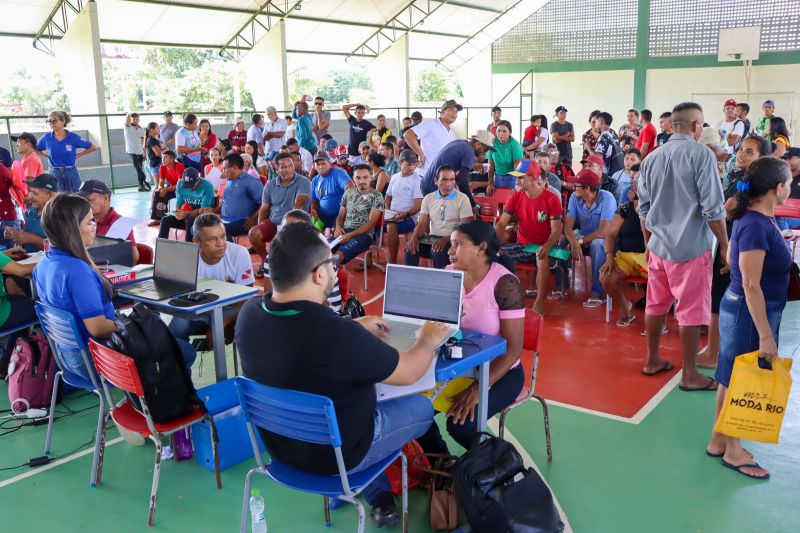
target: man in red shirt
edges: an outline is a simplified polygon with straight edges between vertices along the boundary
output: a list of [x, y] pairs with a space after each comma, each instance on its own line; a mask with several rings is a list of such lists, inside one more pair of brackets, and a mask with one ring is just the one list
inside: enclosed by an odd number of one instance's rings
[[157, 185], [155, 193], [168, 200], [174, 198], [177, 185], [183, 174], [185, 167], [182, 163], [176, 161], [177, 157], [175, 152], [171, 150], [165, 150], [162, 154], [162, 164], [159, 171], [159, 181]]
[[[130, 219], [126, 219], [113, 208], [110, 204], [110, 197], [112, 193], [107, 184], [99, 180], [88, 180], [83, 182], [76, 194], [85, 198], [89, 201], [94, 218], [96, 222], [96, 236], [107, 236], [109, 231], [115, 223], [123, 219], [120, 223], [127, 226]], [[131, 242], [133, 246], [133, 258], [134, 264], [138, 262], [138, 253], [132, 227], [124, 239]]]
[[[513, 251], [511, 255], [521, 258], [523, 262], [536, 262], [537, 269], [536, 282], [536, 290], [528, 289], [525, 296], [535, 296], [534, 311], [542, 313], [550, 269], [549, 251], [558, 242], [562, 228], [562, 211], [560, 197], [548, 190], [546, 184], [542, 178], [542, 172], [538, 164], [531, 160], [522, 160], [515, 171], [510, 173], [517, 177], [517, 191], [509, 199], [505, 205], [504, 211], [496, 225], [496, 232], [502, 243], [507, 241], [507, 227], [513, 216], [517, 219], [517, 244], [503, 247], [505, 252]], [[519, 253], [525, 251], [517, 249], [531, 244], [540, 246], [535, 254], [531, 253], [526, 259]]]
[[641, 112], [641, 117], [642, 129], [639, 136], [636, 147], [641, 153], [641, 158], [644, 159], [648, 153], [652, 151], [656, 146], [656, 138], [658, 133], [655, 127], [652, 123], [652, 112], [648, 109], [646, 109]]

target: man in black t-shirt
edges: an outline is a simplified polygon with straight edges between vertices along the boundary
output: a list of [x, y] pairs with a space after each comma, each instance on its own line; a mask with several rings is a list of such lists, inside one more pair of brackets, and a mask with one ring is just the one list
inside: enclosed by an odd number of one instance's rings
[[573, 157], [572, 150], [572, 143], [575, 139], [574, 128], [572, 124], [566, 121], [567, 111], [566, 107], [562, 106], [558, 106], [555, 111], [555, 116], [558, 120], [551, 124], [550, 130], [552, 135], [552, 139], [559, 151], [561, 161], [571, 167]]
[[[376, 127], [372, 123], [364, 119], [366, 112], [366, 107], [361, 104], [345, 104], [342, 108], [343, 113], [349, 124], [349, 132], [348, 153], [352, 156], [359, 156], [359, 145], [366, 140], [368, 132]], [[355, 117], [350, 112], [351, 107], [355, 107]]]
[[[613, 301], [619, 302], [619, 318], [616, 322], [617, 326], [624, 327], [629, 325], [635, 318], [633, 311], [633, 304], [625, 298], [620, 283], [627, 277], [640, 277], [647, 278], [647, 260], [645, 252], [645, 243], [638, 214], [637, 180], [633, 179], [628, 194], [628, 198], [620, 204], [611, 222], [611, 226], [605, 237], [605, 254], [607, 259], [605, 263], [600, 269], [600, 279], [604, 289]], [[619, 247], [615, 254], [615, 246]], [[613, 261], [607, 260], [613, 256]]]
[[671, 112], [668, 111], [661, 114], [659, 118], [659, 124], [661, 131], [657, 136], [656, 142], [656, 146], [660, 146], [668, 142], [671, 137], [673, 133], [672, 124], [672, 119]]
[[[409, 441], [423, 435], [432, 423], [434, 413], [430, 400], [420, 395], [412, 395], [376, 403], [375, 384], [409, 385], [417, 381], [429, 367], [436, 349], [448, 333], [444, 324], [427, 322], [419, 330], [415, 344], [401, 354], [380, 339], [388, 330], [388, 324], [374, 316], [355, 320], [345, 319], [331, 312], [324, 304], [337, 276], [337, 264], [324, 237], [310, 224], [292, 224], [283, 228], [272, 241], [268, 262], [273, 292], [246, 302], [237, 319], [235, 342], [241, 357], [244, 375], [266, 385], [327, 396], [333, 401], [342, 438], [342, 454], [347, 472], [357, 472], [377, 463]], [[339, 472], [331, 447], [303, 442], [262, 430], [261, 435], [268, 451], [274, 459], [299, 470], [321, 475], [335, 475]], [[362, 491], [372, 508], [372, 517], [379, 527], [398, 522], [400, 518], [385, 473]]]

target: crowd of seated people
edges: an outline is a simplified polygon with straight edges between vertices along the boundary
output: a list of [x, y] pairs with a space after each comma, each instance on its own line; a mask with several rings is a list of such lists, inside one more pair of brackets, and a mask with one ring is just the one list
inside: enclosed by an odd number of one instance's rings
[[[731, 360], [746, 342], [720, 340], [719, 325], [730, 320], [731, 295], [746, 299], [751, 324], [766, 354], [772, 354], [778, 341], [774, 326], [784, 303], [769, 284], [769, 309], [759, 307], [752, 280], [761, 278], [761, 267], [782, 279], [784, 262], [763, 259], [779, 241], [762, 219], [787, 198], [800, 198], [800, 149], [791, 147], [784, 120], [774, 115], [775, 102], [764, 101], [764, 116], [751, 125], [747, 104], [726, 100], [718, 127], [708, 126], [701, 106], [688, 102], [660, 115], [658, 134], [650, 110], [629, 110], [626, 122], [615, 132], [610, 113], [596, 110], [582, 139], [581, 169], [573, 169], [574, 128], [561, 105], [548, 130], [546, 117], [534, 114], [520, 144], [499, 107], [492, 109], [492, 123], [464, 140], [452, 128], [462, 108], [455, 100], [445, 101], [436, 118], [407, 117], [396, 137], [381, 115], [371, 124], [366, 105], [344, 104], [349, 138], [338, 140], [329, 133], [331, 118], [322, 98], [315, 98], [313, 112], [305, 97], [294, 104], [291, 124], [272, 107], [252, 117], [249, 130], [240, 118], [224, 140], [212, 134], [209, 121], [187, 113], [178, 127], [167, 111], [163, 124], [150, 123], [142, 132], [135, 114], [126, 116], [127, 145], [143, 189], [150, 182], [137, 171], [146, 169], [154, 179], [154, 196], [176, 199], [174, 210], [160, 220], [159, 238], [170, 238], [172, 228], [186, 231], [185, 239], [199, 245], [199, 276], [244, 285], [266, 276], [272, 291], [224, 312], [225, 321], [236, 324], [236, 337], [245, 375], [262, 382], [332, 396], [343, 428], [345, 466], [354, 472], [368, 467], [410, 439], [417, 438], [428, 451], [446, 451], [430, 401], [417, 396], [376, 403], [374, 383], [411, 384], [422, 375], [445, 330], [440, 324], [426, 323], [413, 347], [402, 353], [380, 341], [388, 326], [375, 316], [351, 322], [335, 315], [341, 306], [338, 271], [375, 244], [381, 221], [386, 232], [389, 262], [396, 263], [404, 239], [404, 264], [453, 269], [464, 272], [463, 328], [506, 338], [507, 352], [490, 364], [489, 415], [513, 403], [524, 385], [520, 359], [526, 298], [538, 314], [564, 297], [568, 268], [551, 254], [564, 247], [575, 265], [591, 262], [588, 309], [598, 308], [609, 294], [618, 310], [617, 327], [629, 326], [637, 316], [623, 286], [627, 278], [644, 278], [648, 285], [644, 321], [648, 353], [642, 372], [650, 377], [673, 368], [659, 353], [659, 340], [673, 303], [682, 343], [681, 390], [714, 391], [727, 385]], [[15, 176], [0, 169], [0, 182], [10, 184], [0, 194], [6, 250], [0, 257], [5, 286], [0, 289], [0, 328], [33, 319], [30, 276], [41, 301], [74, 314], [85, 338], [107, 339], [114, 330], [113, 290], [86, 250], [96, 236], [108, 233], [121, 217], [111, 206], [112, 191], [102, 181], [90, 180], [75, 188], [69, 164], [58, 175], [44, 174], [31, 163], [37, 152], [59, 161], [58, 143], [67, 138], [87, 152], [93, 148], [64, 129], [70, 118], [56, 111], [49, 116], [53, 131], [42, 141], [24, 133], [16, 137], [24, 168], [38, 173], [25, 179], [27, 201], [20, 225], [11, 199]], [[265, 434], [268, 451], [293, 467], [317, 473], [335, 473], [335, 465], [318, 448]], [[464, 447], [475, 433], [476, 385], [456, 394], [447, 413], [446, 431]], [[379, 526], [400, 519], [384, 476], [364, 492]], [[745, 476], [765, 477], [762, 467], [746, 466], [739, 443], [714, 435], [708, 448]], [[169, 327], [180, 341], [187, 367], [195, 360], [195, 350], [185, 341], [209, 327], [209, 320], [174, 318]], [[503, 199], [492, 226], [477, 217], [476, 194]], [[31, 251], [50, 249], [34, 269], [11, 260], [19, 249]], [[259, 258], [256, 269], [246, 248], [233, 241], [245, 235]], [[710, 324], [708, 348], [699, 351], [700, 327]], [[762, 160], [782, 178], [766, 178], [755, 162]], [[717, 379], [707, 378], [696, 367], [718, 367]], [[516, 271], [533, 270], [527, 291]], [[798, 226], [796, 218], [774, 221], [783, 229]], [[557, 289], [548, 291], [553, 269]], [[271, 350], [263, 350], [263, 337], [270, 338]], [[712, 254], [711, 234], [719, 243]], [[3, 357], [14, 339], [8, 336]], [[385, 421], [375, 427], [376, 413]], [[135, 246], [133, 232], [125, 236]]]

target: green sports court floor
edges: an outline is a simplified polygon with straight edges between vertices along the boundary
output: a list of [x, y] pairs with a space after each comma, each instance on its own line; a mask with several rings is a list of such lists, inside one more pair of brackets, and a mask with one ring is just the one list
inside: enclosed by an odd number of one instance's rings
[[[800, 533], [800, 364], [792, 370], [795, 381], [779, 445], [746, 444], [762, 465], [772, 470], [772, 480], [754, 481], [726, 469], [704, 453], [713, 414], [713, 394], [680, 392], [673, 377], [650, 402], [652, 409], [639, 423], [595, 409], [585, 409], [592, 398], [625, 396], [631, 385], [621, 372], [617, 382], [608, 379], [583, 385], [571, 405], [563, 399], [550, 407], [554, 461], [547, 464], [540, 406], [535, 400], [513, 410], [507, 420], [507, 430], [545, 476], [574, 532], [638, 532]], [[57, 409], [65, 417], [55, 422], [52, 456], [66, 456], [44, 467], [0, 470], [0, 532], [145, 531], [154, 454], [153, 445], [137, 447], [120, 440], [111, 423], [101, 486], [89, 488], [92, 444], [98, 404], [93, 396], [77, 393]], [[255, 462], [246, 462], [222, 472], [223, 490], [216, 491], [213, 473], [192, 462], [163, 462], [155, 530], [179, 532], [224, 532], [238, 530], [245, 473]], [[324, 530], [321, 498], [283, 489], [261, 476], [253, 482], [264, 492], [270, 531], [300, 533]], [[42, 453], [46, 426], [22, 427], [14, 432], [15, 420], [3, 419], [0, 425], [0, 469], [18, 466]], [[610, 357], [620, 357], [616, 331], [605, 354], [578, 336], [551, 355], [545, 348], [541, 369], [565, 372], [547, 363], [554, 357], [584, 359], [601, 366]], [[788, 304], [781, 330], [781, 354], [793, 357], [800, 349], [800, 303]], [[410, 532], [428, 532], [426, 493], [412, 490]], [[352, 505], [332, 511], [333, 531], [355, 531], [356, 514]], [[194, 382], [200, 387], [213, 381], [213, 359], [208, 352], [194, 368]], [[555, 378], [541, 374], [544, 393], [555, 395], [571, 377], [563, 374]], [[138, 195], [119, 194], [121, 206], [143, 206]], [[595, 370], [590, 363], [580, 364], [570, 372], [591, 375]], [[0, 409], [8, 410], [5, 383], [0, 384]]]

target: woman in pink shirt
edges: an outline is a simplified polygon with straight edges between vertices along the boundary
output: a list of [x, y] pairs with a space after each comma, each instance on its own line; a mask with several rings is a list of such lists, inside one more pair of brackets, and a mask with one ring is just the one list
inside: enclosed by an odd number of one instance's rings
[[[490, 364], [488, 414], [490, 418], [515, 401], [523, 387], [524, 371], [519, 361], [523, 346], [524, 326], [524, 291], [518, 279], [513, 273], [513, 262], [499, 254], [501, 244], [492, 226], [480, 220], [460, 224], [451, 235], [450, 264], [446, 268], [464, 271], [464, 289], [461, 325], [462, 329], [505, 338], [507, 342], [507, 353]], [[453, 439], [467, 449], [476, 431], [477, 420], [475, 410], [479, 396], [477, 382], [455, 396], [451, 407], [447, 413], [447, 430]], [[419, 441], [426, 452], [446, 452], [446, 446], [438, 432], [437, 424], [433, 424], [430, 431]]]
[[211, 162], [209, 155], [209, 151], [213, 148], [217, 146], [218, 140], [217, 135], [212, 131], [210, 121], [207, 119], [201, 119], [199, 123], [199, 132], [198, 134], [201, 142], [201, 146], [203, 149], [200, 163], [202, 169]]

